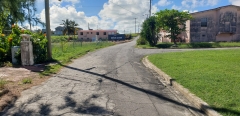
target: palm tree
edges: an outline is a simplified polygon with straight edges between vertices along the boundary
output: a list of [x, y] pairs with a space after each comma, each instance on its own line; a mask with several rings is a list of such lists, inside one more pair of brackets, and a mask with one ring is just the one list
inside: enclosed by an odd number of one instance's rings
[[75, 35], [75, 27], [79, 25], [74, 21], [71, 21], [70, 19], [70, 28], [71, 32]]
[[71, 33], [75, 34], [75, 26], [79, 26], [78, 25], [75, 21], [66, 19], [67, 20], [61, 20], [64, 22], [60, 25], [64, 25], [65, 29], [64, 32], [67, 32], [69, 37], [70, 32]]
[[59, 25], [63, 25], [65, 29], [64, 30], [65, 34], [64, 32], [65, 35], [66, 31], [69, 37], [69, 34], [70, 22], [67, 18], [66, 20], [62, 20], [63, 22], [63, 23]]
[[70, 27], [73, 32], [74, 36], [74, 40], [75, 38], [75, 33], [76, 35], [75, 30], [76, 30], [75, 27], [79, 25], [74, 21], [70, 21]]

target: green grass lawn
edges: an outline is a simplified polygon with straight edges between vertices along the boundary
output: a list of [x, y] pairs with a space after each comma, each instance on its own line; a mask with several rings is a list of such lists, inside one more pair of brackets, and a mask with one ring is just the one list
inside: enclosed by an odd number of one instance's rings
[[[206, 42], [201, 42], [197, 43], [178, 43], [178, 47], [173, 47], [176, 48], [182, 49], [187, 48], [216, 48], [231, 47], [240, 47], [240, 42], [214, 42], [210, 43]], [[136, 47], [143, 48], [151, 49], [162, 48], [173, 48], [171, 47], [175, 44], [171, 43], [158, 43], [156, 46], [152, 47], [148, 45], [139, 45]]]
[[109, 42], [101, 42], [97, 43], [93, 42], [83, 42], [81, 46], [81, 42], [74, 42], [76, 43], [70, 42], [65, 42], [64, 44], [58, 43], [52, 43], [52, 55], [53, 59], [60, 63], [59, 64], [50, 66], [47, 67], [45, 71], [40, 74], [46, 75], [53, 74], [51, 73], [56, 73], [61, 67], [61, 65], [64, 65], [70, 62], [72, 61], [70, 60], [77, 58], [86, 54], [91, 51], [113, 45], [115, 43]]
[[217, 50], [197, 51], [193, 51], [172, 53], [158, 54], [150, 55], [149, 58], [150, 61], [163, 71], [169, 75], [182, 85], [187, 88], [193, 93], [205, 101], [217, 111], [225, 116], [240, 116], [240, 49], [233, 49], [231, 50]]

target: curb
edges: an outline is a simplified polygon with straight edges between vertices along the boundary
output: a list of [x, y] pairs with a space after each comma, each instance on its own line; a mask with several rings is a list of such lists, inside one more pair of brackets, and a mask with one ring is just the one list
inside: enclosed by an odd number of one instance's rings
[[223, 116], [211, 108], [208, 104], [198, 97], [190, 92], [189, 90], [185, 88], [181, 85], [178, 83], [168, 75], [166, 74], [161, 70], [154, 65], [148, 60], [148, 56], [145, 57], [144, 57], [142, 61], [145, 66], [153, 70], [159, 74], [160, 75], [159, 77], [158, 79], [160, 80], [159, 78], [161, 78], [163, 78], [167, 83], [168, 84], [171, 86], [172, 86], [178, 91], [183, 94], [184, 98], [185, 97], [199, 109], [203, 111], [209, 116]]

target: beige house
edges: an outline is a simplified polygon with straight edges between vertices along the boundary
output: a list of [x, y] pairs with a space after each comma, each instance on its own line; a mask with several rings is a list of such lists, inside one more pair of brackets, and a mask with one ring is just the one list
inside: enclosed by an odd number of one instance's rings
[[[188, 42], [205, 42], [230, 41], [240, 41], [240, 6], [229, 5], [209, 10], [193, 13], [191, 13], [191, 14], [193, 18], [192, 20], [186, 22], [186, 31], [179, 35], [179, 41]], [[170, 41], [170, 39], [163, 36], [162, 35], [160, 40], [164, 42], [168, 40]], [[161, 35], [168, 34], [161, 31], [159, 31]]]
[[80, 39], [86, 41], [91, 41], [95, 39], [108, 39], [108, 35], [112, 35], [117, 34], [117, 30], [93, 30], [89, 29], [91, 30], [79, 30], [78, 33], [78, 39]]

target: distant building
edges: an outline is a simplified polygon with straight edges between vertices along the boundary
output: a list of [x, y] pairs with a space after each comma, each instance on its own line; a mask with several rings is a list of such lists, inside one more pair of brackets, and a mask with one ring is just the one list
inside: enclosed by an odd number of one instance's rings
[[[193, 13], [191, 13], [191, 14], [193, 18], [192, 20], [186, 22], [186, 32], [184, 32], [177, 37], [179, 37], [178, 41], [191, 42], [208, 42], [229, 41], [240, 41], [240, 6], [229, 5], [209, 10]], [[169, 39], [164, 36], [162, 36], [167, 34], [166, 32], [162, 31], [160, 31], [161, 37], [160, 36], [160, 41], [172, 41]]]
[[42, 33], [46, 33], [46, 29], [42, 29], [41, 31]]
[[63, 35], [63, 32], [65, 28], [61, 26], [59, 26], [55, 28], [55, 30], [54, 34], [57, 35]]
[[92, 41], [93, 39], [104, 40], [102, 39], [106, 40], [108, 39], [108, 35], [110, 35], [117, 34], [117, 30], [79, 30], [78, 33], [78, 39], [85, 41]]

